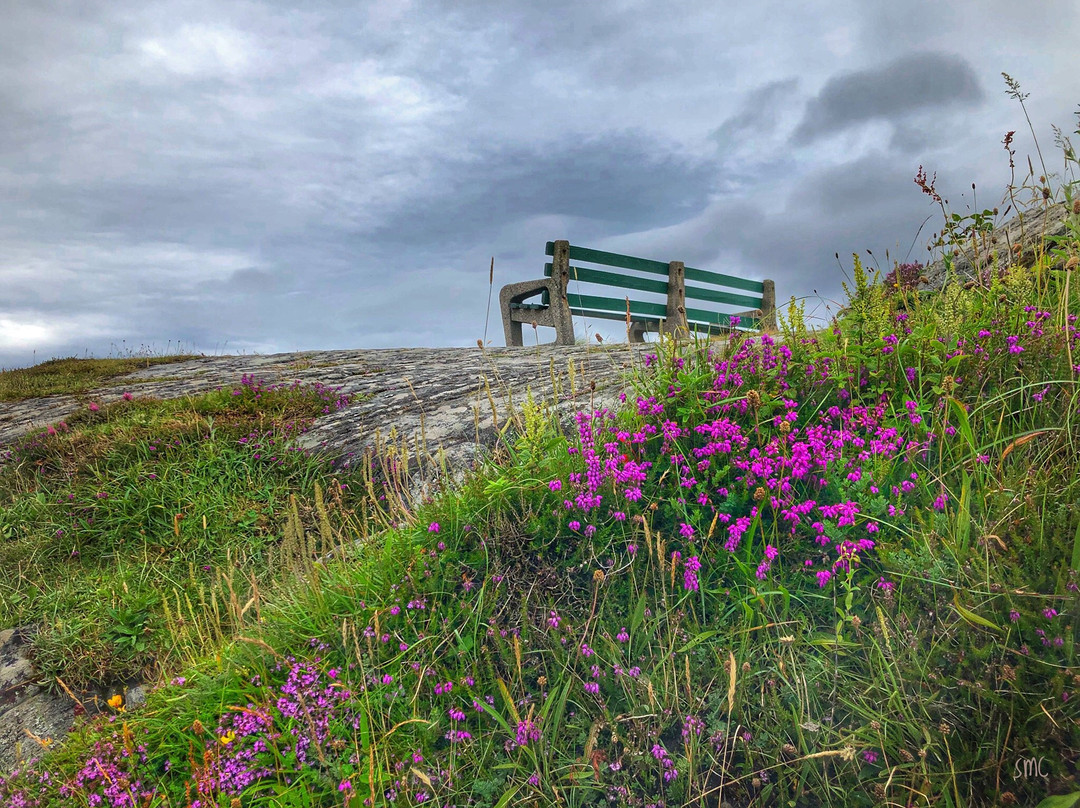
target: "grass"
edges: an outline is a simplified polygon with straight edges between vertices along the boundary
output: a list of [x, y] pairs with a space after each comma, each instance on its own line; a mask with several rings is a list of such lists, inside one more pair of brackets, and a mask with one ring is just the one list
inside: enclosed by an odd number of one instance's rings
[[[1080, 246], [1080, 208], [1067, 181], [1061, 189], [1072, 212], [1068, 236], [1048, 242], [1034, 266], [983, 272], [973, 283], [917, 296], [910, 271], [871, 278], [856, 257], [846, 313], [825, 330], [810, 331], [794, 300], [781, 320], [781, 336], [736, 335], [726, 343], [662, 341], [630, 380], [623, 406], [562, 421], [528, 398], [494, 454], [459, 486], [413, 508], [401, 504], [401, 479], [364, 467], [333, 478], [319, 459], [273, 449], [281, 464], [242, 440], [330, 405], [324, 391], [240, 389], [186, 402], [120, 402], [23, 446], [7, 475], [3, 549], [19, 571], [4, 617], [43, 622], [34, 649], [52, 672], [74, 677], [111, 657], [111, 674], [153, 670], [157, 683], [142, 707], [128, 711], [123, 699], [0, 784], [0, 795], [14, 805], [283, 806], [528, 805], [931, 806], [1072, 805], [1079, 799], [1080, 683], [1075, 627], [1080, 616], [1080, 290], [1073, 279]], [[97, 591], [103, 608], [80, 606]]]
[[111, 379], [154, 365], [176, 363], [198, 358], [198, 355], [174, 355], [137, 358], [110, 358], [98, 359], [60, 358], [47, 361], [29, 368], [0, 372], [0, 402], [13, 402], [34, 398], [55, 395], [78, 395], [106, 385]]
[[[0, 469], [0, 567], [13, 572], [0, 582], [0, 625], [40, 624], [34, 655], [40, 671], [75, 688], [151, 675], [173, 657], [177, 643], [189, 637], [198, 649], [219, 636], [193, 617], [188, 627], [169, 626], [164, 616], [211, 612], [218, 607], [206, 594], [214, 586], [214, 568], [226, 568], [236, 595], [246, 600], [273, 572], [281, 549], [275, 537], [275, 520], [289, 503], [289, 492], [334, 488], [322, 461], [288, 444], [328, 407], [345, 407], [350, 401], [325, 388], [266, 386], [246, 377], [237, 388], [166, 401], [130, 397], [103, 407], [92, 402], [67, 420], [18, 443]], [[333, 503], [348, 509], [338, 485]], [[74, 372], [75, 384], [83, 384], [87, 374]]]

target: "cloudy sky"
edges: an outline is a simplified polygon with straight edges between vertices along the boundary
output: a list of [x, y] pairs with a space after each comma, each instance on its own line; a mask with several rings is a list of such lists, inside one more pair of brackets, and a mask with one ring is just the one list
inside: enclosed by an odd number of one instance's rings
[[[259, 0], [0, 1], [0, 367], [21, 367], [59, 356], [106, 356], [174, 348], [216, 354], [327, 349], [473, 345], [484, 334], [490, 259], [494, 257], [495, 289], [487, 335], [492, 345], [503, 345], [497, 287], [542, 276], [545, 241], [565, 238], [580, 245], [775, 281], [780, 300], [806, 296], [808, 314], [830, 317], [853, 252], [872, 251], [884, 271], [894, 258], [921, 258], [942, 217], [912, 180], [923, 164], [955, 212], [998, 206], [1010, 177], [1001, 138], [1012, 129], [1023, 176], [1035, 148], [1020, 106], [1006, 94], [1002, 70], [1018, 79], [1050, 170], [1063, 167], [1050, 125], [1077, 129], [1076, 42], [1080, 41], [1080, 5], [1073, 0], [1039, 0], [1020, 9], [1012, 0], [808, 0], [804, 2], [705, 0], [655, 2], [311, 1], [296, 5]], [[621, 338], [619, 323], [587, 323], [612, 341]]]

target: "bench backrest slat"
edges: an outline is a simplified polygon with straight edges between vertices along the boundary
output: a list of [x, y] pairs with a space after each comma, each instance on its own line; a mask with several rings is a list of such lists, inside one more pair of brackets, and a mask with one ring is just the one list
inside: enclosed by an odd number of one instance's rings
[[686, 298], [736, 306], [741, 306], [754, 309], [760, 308], [762, 304], [762, 296], [757, 297], [735, 294], [697, 287], [686, 286], [685, 291]]
[[[570, 266], [569, 273], [571, 280], [666, 295], [669, 287], [666, 282], [581, 267]], [[685, 289], [685, 298], [753, 309], [761, 308], [762, 296], [748, 296], [688, 285]], [[545, 266], [544, 276], [551, 277], [554, 265], [549, 261]], [[747, 286], [756, 283], [761, 286], [760, 282], [746, 282]], [[717, 322], [711, 316], [706, 322]]]
[[[730, 326], [730, 318], [735, 315], [704, 310], [687, 308], [686, 314], [688, 322], [691, 326], [698, 323], [720, 326], [726, 328]], [[758, 328], [759, 318], [749, 317], [741, 314], [738, 328], [743, 329], [749, 328], [754, 329]]]
[[[574, 293], [567, 293], [567, 301], [575, 315], [620, 320], [625, 318], [627, 300]], [[699, 309], [688, 308], [686, 312], [688, 323], [691, 327], [698, 326], [714, 326], [726, 328], [730, 326], [731, 314]], [[631, 314], [637, 318], [658, 321], [667, 315], [666, 305], [630, 300], [629, 304]], [[756, 328], [759, 319], [743, 315], [740, 320], [739, 328]]]
[[[567, 301], [572, 309], [590, 309], [595, 316], [605, 316], [597, 313], [610, 314], [612, 319], [621, 319], [625, 317], [627, 303], [625, 299], [607, 298], [598, 296], [567, 293]], [[641, 315], [663, 318], [667, 316], [666, 304], [652, 303], [630, 300], [629, 306], [632, 315]]]
[[716, 272], [708, 271], [689, 267], [685, 267], [684, 272], [686, 280], [690, 280], [725, 286], [752, 292], [762, 293], [765, 289], [762, 282], [745, 279]]
[[[642, 271], [667, 276], [669, 264], [662, 262], [569, 245], [569, 259], [574, 260], [614, 267]], [[554, 242], [546, 242], [546, 255], [554, 255]]]
[[[569, 271], [569, 279], [584, 282], [667, 295], [668, 285], [666, 281], [659, 281], [580, 267], [570, 266]], [[550, 262], [545, 265], [545, 276], [550, 277], [554, 267]]]

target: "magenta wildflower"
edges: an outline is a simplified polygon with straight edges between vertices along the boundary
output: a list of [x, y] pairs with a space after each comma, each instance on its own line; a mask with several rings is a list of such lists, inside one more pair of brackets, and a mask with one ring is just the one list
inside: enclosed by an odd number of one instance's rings
[[699, 587], [698, 572], [701, 568], [701, 564], [698, 556], [691, 556], [684, 562], [684, 589], [688, 591], [698, 591]]
[[519, 721], [516, 728], [515, 739], [517, 746], [526, 746], [531, 742], [540, 741], [542, 734], [537, 724], [531, 718], [527, 718], [523, 721]]

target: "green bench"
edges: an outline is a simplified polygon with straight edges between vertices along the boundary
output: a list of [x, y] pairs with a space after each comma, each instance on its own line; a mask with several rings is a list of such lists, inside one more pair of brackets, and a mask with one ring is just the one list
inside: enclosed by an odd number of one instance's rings
[[[629, 311], [629, 336], [632, 342], [644, 342], [644, 332], [657, 329], [672, 334], [689, 332], [722, 333], [733, 329], [775, 328], [775, 286], [772, 280], [752, 281], [719, 273], [686, 267], [679, 260], [666, 263], [574, 246], [564, 240], [546, 243], [546, 253], [553, 260], [545, 265], [545, 278], [505, 285], [499, 293], [507, 346], [523, 346], [522, 324], [553, 326], [557, 345], [574, 345], [573, 316], [627, 321]], [[649, 292], [667, 296], [665, 303], [568, 292], [570, 280], [613, 287], [626, 291]], [[624, 273], [570, 265], [570, 260], [663, 276], [662, 280]], [[714, 306], [740, 307], [746, 310], [735, 313], [720, 312]], [[705, 308], [687, 306], [687, 299], [715, 305]], [[686, 286], [688, 280], [710, 286]], [[540, 303], [525, 302], [539, 294]], [[741, 319], [734, 327], [731, 322], [733, 315]]]

